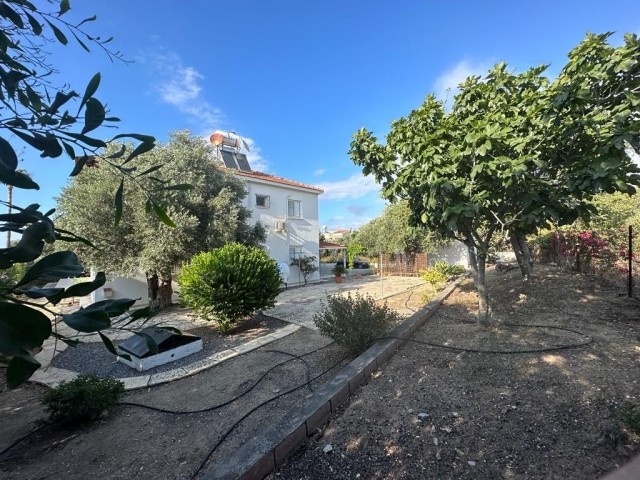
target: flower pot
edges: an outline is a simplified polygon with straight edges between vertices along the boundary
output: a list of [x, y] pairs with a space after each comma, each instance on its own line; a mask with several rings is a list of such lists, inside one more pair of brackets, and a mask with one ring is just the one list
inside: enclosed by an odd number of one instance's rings
[[343, 277], [341, 276], [335, 276], [335, 283], [342, 283], [343, 279]]

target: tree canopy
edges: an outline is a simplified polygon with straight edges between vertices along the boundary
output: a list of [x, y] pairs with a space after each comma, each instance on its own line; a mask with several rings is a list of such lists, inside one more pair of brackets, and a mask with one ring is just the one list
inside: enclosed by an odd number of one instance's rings
[[640, 171], [625, 152], [625, 148], [640, 149], [640, 127], [638, 108], [640, 101], [640, 42], [635, 35], [627, 35], [623, 46], [613, 47], [607, 43], [610, 34], [590, 35], [569, 54], [569, 61], [553, 83], [543, 76], [545, 65], [519, 74], [510, 72], [504, 63], [496, 65], [485, 78], [471, 77], [461, 84], [450, 111], [432, 95], [428, 95], [423, 105], [393, 124], [385, 145], [364, 129], [355, 133], [350, 152], [352, 160], [381, 183], [383, 196], [390, 200], [407, 199], [413, 225], [422, 225], [447, 237], [462, 240], [477, 256], [477, 282], [480, 301], [479, 321], [489, 324], [491, 317], [484, 282], [485, 260], [494, 234], [499, 231], [511, 232], [515, 236], [533, 232], [551, 222], [570, 223], [580, 215], [587, 216], [592, 209], [587, 201], [599, 191], [633, 193], [640, 182]]
[[[74, 250], [85, 264], [112, 274], [125, 275], [143, 271], [149, 283], [150, 301], [162, 307], [170, 306], [171, 296], [170, 288], [173, 269], [197, 254], [234, 241], [255, 246], [265, 240], [264, 230], [259, 223], [250, 228], [247, 222], [251, 212], [241, 204], [245, 194], [244, 183], [217, 167], [211, 148], [202, 138], [193, 136], [187, 131], [173, 132], [169, 141], [142, 155], [136, 160], [136, 181], [143, 185], [125, 184], [101, 165], [111, 150], [119, 150], [121, 145], [113, 145], [101, 156], [96, 156], [96, 167], [86, 169], [82, 176], [71, 179], [58, 198], [59, 226], [93, 240], [97, 249], [81, 244], [74, 245]], [[157, 201], [169, 206], [166, 213], [177, 228], [168, 227], [160, 218], [147, 214]], [[122, 200], [121, 220], [116, 228], [112, 226], [113, 196], [117, 190]], [[157, 193], [154, 201], [146, 198], [147, 192], [153, 188]], [[156, 170], [150, 174], [141, 175], [150, 168]], [[171, 184], [176, 179], [185, 183]]]

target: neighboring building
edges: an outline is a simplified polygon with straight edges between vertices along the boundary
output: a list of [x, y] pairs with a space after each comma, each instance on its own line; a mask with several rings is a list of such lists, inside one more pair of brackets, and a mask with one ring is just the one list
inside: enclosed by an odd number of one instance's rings
[[325, 231], [324, 234], [325, 239], [330, 242], [339, 242], [344, 240], [352, 233], [352, 229], [338, 229], [340, 230], [329, 231]]
[[[227, 148], [226, 137], [222, 137], [219, 144], [213, 140], [217, 133], [212, 136], [212, 143], [220, 145], [219, 151], [224, 167], [245, 183], [247, 192], [244, 205], [252, 212], [252, 222], [260, 221], [267, 229], [266, 249], [269, 255], [279, 263], [290, 263], [292, 259], [307, 256], [314, 256], [319, 260], [319, 237], [320, 233], [318, 219], [318, 196], [323, 193], [322, 189], [291, 180], [251, 170], [246, 157], [236, 148]], [[304, 283], [303, 278], [297, 267], [290, 266], [289, 284]], [[316, 271], [309, 280], [318, 280], [321, 274]]]

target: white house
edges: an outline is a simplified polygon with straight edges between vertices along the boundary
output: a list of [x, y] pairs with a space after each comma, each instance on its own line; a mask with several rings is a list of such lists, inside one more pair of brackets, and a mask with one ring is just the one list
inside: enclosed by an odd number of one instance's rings
[[[252, 170], [246, 156], [241, 150], [249, 148], [246, 142], [234, 133], [216, 131], [210, 138], [211, 143], [217, 146], [218, 159], [227, 170], [245, 183], [247, 192], [244, 205], [252, 212], [252, 223], [261, 222], [267, 229], [266, 249], [270, 256], [279, 263], [289, 265], [293, 259], [313, 255], [319, 263], [319, 247], [318, 196], [323, 193], [322, 189], [291, 180]], [[289, 283], [303, 283], [304, 279], [297, 267], [290, 266]], [[308, 280], [319, 280], [320, 274], [318, 270]]]
[[[266, 249], [270, 256], [280, 263], [290, 264], [292, 259], [307, 256], [314, 256], [319, 260], [318, 196], [324, 191], [319, 188], [283, 178], [259, 172], [232, 169], [231, 172], [245, 183], [247, 191], [245, 205], [252, 213], [253, 223], [260, 221], [267, 229]], [[303, 282], [303, 278], [297, 267], [292, 266], [288, 283], [294, 284]], [[320, 272], [316, 272], [308, 279], [311, 281], [320, 279]]]

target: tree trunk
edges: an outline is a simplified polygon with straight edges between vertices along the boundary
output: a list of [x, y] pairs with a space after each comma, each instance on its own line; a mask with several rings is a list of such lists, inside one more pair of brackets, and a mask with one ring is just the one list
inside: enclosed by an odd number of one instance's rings
[[514, 232], [510, 232], [509, 237], [514, 252], [523, 277], [526, 279], [530, 278], [532, 271], [531, 253], [525, 238], [522, 234]]
[[163, 276], [159, 277], [156, 273], [147, 272], [146, 276], [147, 278], [148, 290], [149, 304], [152, 309], [162, 309], [170, 307], [172, 304], [171, 298], [173, 292], [171, 282], [171, 276]]
[[477, 256], [478, 272], [477, 281], [476, 283], [479, 301], [478, 320], [479, 324], [484, 327], [491, 326], [494, 324], [488, 294], [486, 290], [486, 281], [485, 272], [486, 260], [485, 255], [481, 254]]
[[471, 244], [465, 244], [468, 249], [469, 262], [472, 272], [474, 282], [477, 286], [478, 280], [478, 264], [474, 246]]

